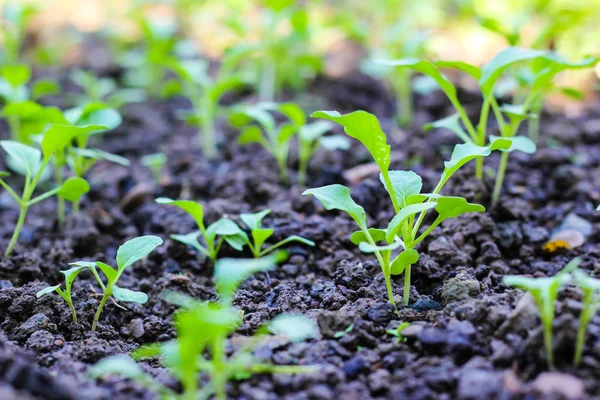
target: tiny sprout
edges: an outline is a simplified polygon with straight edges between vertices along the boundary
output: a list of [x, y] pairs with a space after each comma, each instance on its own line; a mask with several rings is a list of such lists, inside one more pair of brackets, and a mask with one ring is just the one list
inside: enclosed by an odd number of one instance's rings
[[124, 105], [129, 103], [144, 102], [146, 95], [143, 90], [134, 88], [126, 89], [119, 89], [115, 81], [110, 78], [99, 78], [91, 72], [81, 69], [76, 69], [71, 74], [71, 80], [80, 87], [81, 87], [84, 93], [75, 97], [75, 104], [82, 105], [89, 103], [97, 103], [104, 102], [109, 106], [119, 110]]
[[[95, 331], [99, 319], [105, 305], [109, 298], [113, 297], [117, 300], [125, 302], [132, 302], [143, 304], [147, 302], [148, 296], [142, 292], [138, 292], [123, 288], [117, 286], [117, 283], [124, 271], [134, 263], [145, 257], [164, 242], [157, 236], [143, 236], [129, 240], [118, 248], [116, 257], [117, 267], [116, 271], [112, 266], [99, 261], [90, 262], [84, 261], [69, 264], [78, 267], [89, 268], [96, 279], [102, 290], [103, 296], [95, 315], [92, 326], [92, 331]], [[107, 283], [104, 283], [97, 272], [96, 267], [100, 269], [106, 277]]]
[[570, 262], [559, 272], [554, 277], [535, 278], [531, 278], [523, 276], [505, 276], [503, 280], [505, 284], [522, 289], [530, 293], [534, 298], [539, 311], [544, 333], [544, 339], [546, 355], [550, 368], [554, 368], [552, 323], [554, 319], [554, 308], [559, 289], [570, 281], [570, 273], [577, 268], [581, 260], [577, 258]]
[[159, 182], [162, 174], [162, 169], [167, 161], [167, 156], [163, 153], [154, 153], [142, 157], [140, 160], [142, 164], [146, 167], [150, 169], [154, 181]]
[[399, 324], [397, 328], [388, 330], [386, 332], [391, 335], [397, 337], [398, 341], [399, 342], [403, 342], [407, 339], [403, 337], [402, 332], [411, 324], [408, 322], [404, 322], [400, 324]]
[[346, 335], [345, 334], [352, 332], [353, 328], [354, 328], [354, 324], [352, 324], [342, 331], [338, 331], [334, 333], [333, 337], [337, 339], [342, 337]]
[[591, 277], [581, 270], [575, 270], [574, 273], [575, 281], [577, 285], [583, 292], [583, 305], [580, 317], [579, 327], [578, 331], [573, 364], [577, 367], [580, 363], [584, 346], [588, 325], [597, 311], [600, 304], [600, 280]]
[[77, 317], [75, 309], [73, 305], [71, 294], [71, 289], [75, 279], [80, 272], [87, 267], [81, 266], [77, 267], [64, 271], [60, 271], [65, 277], [65, 287], [63, 291], [60, 286], [62, 285], [51, 286], [41, 290], [36, 293], [36, 298], [40, 298], [50, 293], [55, 292], [60, 295], [70, 308], [72, 315], [74, 324], [77, 324]]
[[315, 246], [314, 242], [305, 238], [295, 235], [293, 235], [279, 242], [262, 250], [263, 244], [274, 234], [274, 228], [262, 228], [262, 221], [271, 211], [269, 208], [260, 212], [249, 214], [241, 214], [240, 218], [250, 231], [250, 238], [246, 232], [238, 228], [237, 234], [225, 236], [225, 240], [236, 250], [241, 251], [246, 244], [249, 247], [254, 257], [257, 258], [265, 256], [271, 253], [280, 247], [292, 242], [299, 242], [311, 246]]

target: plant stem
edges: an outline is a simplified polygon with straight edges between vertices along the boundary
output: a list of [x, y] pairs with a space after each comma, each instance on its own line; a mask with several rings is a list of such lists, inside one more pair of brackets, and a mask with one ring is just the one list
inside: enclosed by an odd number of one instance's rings
[[68, 300], [67, 303], [71, 311], [73, 319], [73, 323], [76, 324], [77, 324], [77, 318], [76, 311], [73, 305], [72, 301]]
[[212, 361], [214, 368], [212, 375], [212, 380], [215, 387], [215, 397], [219, 400], [226, 400], [226, 387], [225, 362], [225, 353], [224, 344], [225, 338], [218, 336], [212, 342], [211, 350], [212, 356]]
[[289, 178], [287, 168], [287, 159], [285, 154], [282, 156], [277, 156], [278, 168], [279, 166], [280, 174], [280, 180], [282, 184], [286, 184], [289, 182]]
[[92, 331], [95, 331], [101, 314], [106, 303], [112, 291], [110, 288], [106, 288], [108, 289], [105, 291], [101, 301], [97, 310], [95, 314], [94, 321], [93, 319]]
[[396, 309], [396, 305], [392, 289], [390, 268], [390, 264], [389, 255], [387, 257], [383, 257], [384, 259], [384, 265], [382, 265], [382, 268], [385, 280], [387, 293], [388, 295], [389, 301]]
[[411, 84], [411, 74], [406, 70], [398, 70], [398, 72], [403, 71], [395, 79], [397, 83], [396, 86], [398, 115], [397, 118], [398, 125], [402, 127], [408, 126], [412, 123], [413, 117], [413, 108]]
[[276, 70], [275, 66], [268, 56], [267, 56], [263, 65], [261, 80], [259, 90], [259, 97], [261, 101], [274, 101], [275, 97], [275, 88]]
[[8, 246], [5, 252], [5, 257], [8, 257], [12, 252], [19, 238], [25, 219], [28, 208], [28, 205], [22, 204], [20, 207], [20, 212], [16, 227], [14, 231]]
[[528, 121], [528, 135], [531, 140], [535, 143], [537, 144], [539, 139], [540, 121], [541, 114], [538, 114], [537, 118], [530, 118]]
[[403, 299], [403, 304], [408, 307], [409, 302], [410, 292], [411, 270], [411, 265], [409, 264], [405, 267], [404, 274], [404, 278]]
[[495, 205], [499, 199], [501, 192], [503, 184], [506, 169], [510, 153], [508, 152], [502, 152], [501, 158], [499, 166], [492, 198], [492, 205]]
[[214, 116], [213, 107], [209, 96], [210, 92], [206, 89], [203, 94], [203, 98], [201, 112], [201, 133], [200, 138], [204, 154], [207, 159], [212, 160], [216, 158], [218, 153], [216, 142], [215, 117]]
[[586, 335], [588, 325], [592, 315], [590, 312], [591, 310], [591, 306], [592, 294], [588, 292], [584, 291], [584, 295], [582, 308], [577, 336], [573, 365], [576, 367], [579, 366], [582, 357]]
[[[57, 201], [57, 216], [59, 224], [62, 225], [64, 224], [65, 216], [65, 201], [62, 197], [58, 196]], [[57, 166], [55, 170], [55, 176], [56, 182], [59, 187], [63, 185], [63, 178], [61, 168], [60, 166]]]

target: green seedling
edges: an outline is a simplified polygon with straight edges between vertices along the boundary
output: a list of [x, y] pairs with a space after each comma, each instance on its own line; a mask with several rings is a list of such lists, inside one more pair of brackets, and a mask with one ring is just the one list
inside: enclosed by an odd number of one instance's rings
[[286, 238], [273, 245], [263, 249], [263, 245], [274, 234], [274, 229], [262, 227], [262, 220], [271, 212], [270, 208], [257, 213], [247, 214], [241, 214], [240, 217], [242, 221], [250, 231], [250, 236], [238, 227], [238, 232], [234, 235], [225, 236], [225, 239], [235, 250], [242, 251], [244, 246], [248, 246], [255, 258], [259, 258], [267, 255], [279, 248], [291, 242], [298, 242], [310, 246], [315, 246], [314, 242], [305, 238], [295, 235]]
[[83, 90], [83, 94], [75, 96], [74, 103], [79, 106], [91, 103], [105, 103], [109, 108], [119, 109], [126, 104], [142, 102], [147, 98], [143, 90], [131, 88], [129, 89], [122, 89], [118, 88], [117, 84], [113, 79], [105, 77], [103, 78], [96, 77], [92, 72], [79, 69], [75, 69], [70, 76], [72, 81], [76, 84]]
[[184, 119], [189, 123], [199, 128], [199, 134], [204, 154], [207, 159], [214, 159], [218, 156], [217, 141], [217, 135], [215, 124], [218, 116], [224, 113], [224, 107], [219, 104], [223, 95], [232, 90], [242, 87], [245, 83], [241, 75], [222, 67], [217, 76], [213, 77], [209, 74], [209, 63], [200, 61], [180, 61], [174, 58], [170, 58], [164, 61], [165, 65], [177, 74], [181, 81], [182, 94], [189, 99], [192, 104], [193, 109], [183, 114]]
[[39, 79], [28, 88], [31, 78], [31, 67], [24, 65], [15, 64], [13, 65], [5, 65], [0, 68], [0, 96], [4, 104], [2, 115], [7, 121], [12, 139], [27, 144], [31, 144], [33, 135], [40, 134], [49, 123], [61, 123], [61, 111], [55, 107], [46, 107], [36, 103], [39, 99], [45, 96], [57, 93], [61, 90], [57, 82], [47, 79]]
[[[545, 93], [557, 74], [567, 69], [589, 68], [599, 61], [597, 57], [589, 57], [579, 62], [566, 61], [554, 52], [514, 47], [509, 47], [499, 53], [482, 68], [460, 61], [444, 61], [432, 62], [416, 58], [380, 62], [385, 65], [411, 69], [433, 78], [444, 92], [458, 113], [430, 124], [426, 128], [445, 128], [451, 130], [464, 142], [484, 146], [488, 143], [492, 144], [499, 137], [488, 134], [488, 118], [491, 111], [497, 122], [501, 138], [511, 140], [511, 146], [503, 151], [496, 176], [496, 182], [492, 198], [493, 203], [499, 200], [510, 151], [520, 151], [530, 154], [536, 151], [536, 145], [531, 139], [517, 135], [521, 122], [529, 118], [538, 118], [533, 113], [541, 97]], [[517, 64], [529, 62], [533, 73], [528, 94], [522, 103], [499, 105], [495, 95], [495, 88], [502, 75], [510, 68]], [[483, 99], [479, 120], [476, 126], [471, 122], [464, 107], [458, 99], [456, 86], [441, 72], [445, 68], [456, 69], [469, 75], [478, 82]], [[478, 159], [476, 167], [476, 174], [479, 179], [483, 179], [483, 159]]]
[[0, 184], [15, 200], [19, 204], [20, 210], [18, 221], [4, 256], [10, 255], [19, 238], [29, 207], [55, 195], [69, 201], [78, 201], [82, 195], [88, 192], [90, 188], [88, 182], [79, 177], [70, 177], [55, 188], [35, 197], [32, 197], [46, 169], [57, 154], [61, 153], [78, 134], [87, 129], [98, 129], [94, 126], [76, 127], [54, 124], [49, 127], [44, 134], [41, 145], [41, 150], [13, 141], [0, 141], [0, 145], [8, 155], [17, 172], [25, 177], [23, 192], [20, 197], [2, 178], [9, 176], [7, 172], [0, 172]]
[[407, 339], [403, 337], [402, 332], [411, 324], [408, 322], [401, 322], [396, 329], [392, 329], [385, 331], [389, 334], [396, 337], [398, 340], [398, 342], [403, 342]]
[[352, 332], [353, 328], [354, 328], [354, 324], [352, 324], [342, 331], [335, 332], [333, 336], [336, 339], [338, 339], [344, 336], [348, 333]]
[[142, 164], [146, 167], [150, 169], [154, 181], [159, 182], [162, 174], [162, 170], [167, 161], [167, 156], [163, 153], [154, 153], [142, 157], [140, 160]]
[[[351, 239], [363, 252], [375, 255], [384, 275], [389, 302], [396, 307], [392, 287], [391, 276], [404, 273], [404, 293], [403, 300], [406, 306], [409, 302], [411, 266], [418, 261], [419, 255], [415, 248], [439, 225], [448, 218], [454, 218], [464, 213], [482, 212], [486, 209], [481, 205], [468, 203], [464, 198], [440, 195], [441, 190], [454, 173], [471, 160], [487, 156], [494, 150], [504, 149], [511, 145], [509, 140], [499, 139], [489, 146], [477, 146], [471, 143], [462, 144], [455, 147], [450, 160], [444, 163], [445, 168], [433, 192], [422, 194], [422, 178], [412, 171], [389, 171], [391, 149], [376, 117], [364, 111], [359, 111], [344, 115], [329, 111], [318, 111], [311, 116], [333, 121], [343, 126], [347, 135], [360, 141], [370, 152], [381, 172], [380, 179], [390, 197], [395, 214], [386, 229], [368, 228], [366, 213], [363, 208], [354, 202], [349, 189], [342, 185], [336, 184], [307, 190], [302, 194], [315, 196], [327, 210], [345, 210], [361, 229], [352, 235]], [[421, 226], [428, 211], [433, 209], [439, 214], [429, 227], [419, 234]]]
[[[202, 205], [197, 202], [186, 200], [174, 200], [167, 198], [156, 198], [157, 204], [163, 204], [175, 206], [185, 211], [192, 216], [200, 231], [193, 232], [188, 234], [178, 234], [169, 236], [173, 239], [189, 246], [190, 246], [206, 256], [214, 262], [217, 258], [219, 252], [223, 243], [228, 236], [239, 234], [240, 228], [231, 220], [227, 218], [223, 218], [206, 227], [204, 223], [204, 213]], [[204, 240], [202, 245], [199, 240], [200, 236]]]
[[574, 274], [576, 284], [583, 291], [583, 305], [580, 318], [573, 364], [577, 367], [580, 364], [583, 352], [588, 326], [596, 313], [600, 304], [600, 280], [591, 277], [583, 271], [575, 269]]
[[[104, 307], [109, 298], [113, 298], [119, 301], [143, 304], [147, 303], [148, 297], [145, 293], [134, 291], [116, 286], [124, 271], [133, 264], [146, 256], [163, 243], [162, 239], [158, 237], [149, 235], [135, 238], [124, 243], [117, 251], [116, 261], [118, 265], [116, 269], [109, 265], [99, 261], [90, 262], [84, 261], [80, 261], [69, 264], [76, 267], [89, 268], [96, 279], [102, 290], [103, 295], [98, 308], [95, 314], [92, 326], [92, 331], [95, 331], [100, 317]], [[106, 279], [106, 285], [103, 281], [97, 271], [96, 267], [101, 270]]]
[[545, 349], [548, 362], [550, 368], [554, 368], [554, 363], [553, 336], [552, 325], [554, 318], [554, 312], [555, 304], [560, 288], [568, 283], [571, 280], [570, 273], [577, 268], [581, 260], [577, 258], [568, 263], [559, 273], [552, 277], [538, 278], [531, 278], [523, 276], [505, 276], [503, 280], [505, 284], [522, 289], [530, 293], [534, 297], [540, 316], [543, 328]]
[[66, 302], [69, 307], [71, 311], [74, 324], [77, 324], [77, 317], [75, 309], [73, 305], [71, 294], [72, 286], [78, 274], [87, 267], [75, 267], [65, 271], [60, 271], [65, 277], [65, 288], [61, 290], [61, 284], [57, 285], [48, 287], [41, 290], [36, 293], [36, 298], [40, 298], [48, 294], [55, 292]]
[[[166, 343], [147, 346], [134, 352], [133, 357], [137, 359], [160, 356], [166, 367], [181, 383], [184, 391], [180, 394], [154, 380], [144, 373], [132, 358], [123, 355], [113, 356], [103, 360], [92, 368], [91, 375], [96, 378], [108, 374], [120, 374], [132, 379], [165, 398], [183, 400], [193, 400], [212, 396], [219, 400], [226, 399], [226, 383], [233, 379], [246, 379], [257, 373], [300, 373], [315, 372], [315, 367], [275, 365], [261, 361], [253, 352], [263, 340], [265, 334], [270, 333], [286, 338], [293, 342], [301, 341], [313, 336], [317, 329], [315, 323], [303, 316], [287, 314], [279, 315], [269, 323], [259, 329], [255, 335], [246, 339], [231, 355], [227, 356], [228, 338], [242, 324], [242, 314], [232, 307], [232, 300], [239, 285], [255, 272], [264, 271], [273, 268], [277, 261], [281, 260], [281, 254], [273, 254], [263, 258], [249, 260], [239, 259], [220, 259], [215, 266], [215, 280], [219, 301], [200, 303], [184, 295], [169, 293], [166, 300], [180, 305], [184, 308], [174, 318], [177, 335], [176, 340]], [[201, 373], [207, 374], [211, 380], [200, 389], [199, 379]]]
[[3, 64], [15, 64], [21, 62], [21, 53], [23, 49], [23, 45], [29, 24], [38, 11], [33, 5], [16, 2], [8, 2], [3, 5], [2, 10], [1, 32], [3, 48], [2, 58]]

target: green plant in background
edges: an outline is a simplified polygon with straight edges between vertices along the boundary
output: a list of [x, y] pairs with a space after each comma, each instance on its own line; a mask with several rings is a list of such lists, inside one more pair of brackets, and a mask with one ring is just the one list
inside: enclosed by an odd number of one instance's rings
[[[61, 153], [82, 130], [97, 128], [91, 125], [85, 128], [76, 128], [64, 125], [54, 124], [49, 127], [44, 134], [41, 145], [41, 150], [13, 141], [0, 141], [0, 145], [8, 155], [16, 171], [25, 177], [23, 192], [20, 197], [2, 178], [0, 184], [15, 200], [19, 204], [20, 212], [18, 220], [10, 242], [4, 256], [9, 256], [17, 242], [29, 207], [55, 195], [70, 201], [78, 201], [82, 195], [88, 192], [90, 188], [88, 182], [79, 177], [72, 177], [62, 182], [55, 188], [33, 198], [32, 197], [46, 169], [57, 154]], [[6, 172], [2, 172], [0, 176], [4, 177], [10, 175]]]
[[202, 61], [181, 61], [174, 58], [170, 58], [164, 61], [165, 65], [177, 74], [181, 81], [182, 94], [189, 99], [192, 104], [192, 110], [183, 113], [184, 119], [189, 123], [199, 128], [200, 140], [204, 154], [207, 159], [215, 159], [218, 154], [218, 141], [215, 123], [218, 116], [224, 113], [224, 107], [219, 104], [220, 100], [225, 93], [245, 85], [244, 78], [238, 73], [232, 71], [227, 66], [222, 66], [218, 74], [213, 78], [209, 73], [209, 63]]
[[21, 60], [21, 53], [29, 24], [37, 12], [37, 9], [32, 5], [19, 2], [8, 2], [3, 4], [2, 9], [1, 33], [3, 49], [2, 54], [2, 60], [3, 64], [18, 64]]
[[147, 99], [144, 91], [140, 89], [130, 88], [118, 88], [115, 80], [107, 77], [98, 77], [91, 72], [81, 69], [76, 69], [70, 73], [70, 79], [83, 90], [83, 93], [75, 96], [74, 101], [75, 105], [82, 106], [91, 103], [105, 103], [109, 108], [119, 109], [126, 104], [131, 103], [142, 102]]
[[45, 288], [41, 290], [36, 293], [36, 298], [40, 298], [48, 294], [55, 292], [66, 302], [70, 309], [72, 314], [73, 322], [77, 325], [77, 317], [75, 309], [73, 305], [71, 294], [72, 286], [78, 274], [87, 267], [78, 266], [65, 271], [60, 271], [65, 277], [65, 288], [61, 290], [61, 285], [50, 286]]
[[[594, 57], [589, 57], [579, 62], [568, 62], [553, 52], [515, 47], [509, 47], [499, 53], [482, 68], [459, 61], [443, 61], [431, 62], [420, 59], [405, 59], [394, 61], [380, 61], [386, 65], [412, 69], [429, 76], [437, 82], [458, 113], [430, 124], [430, 127], [445, 128], [450, 130], [467, 143], [473, 143], [479, 146], [485, 146], [487, 142], [491, 143], [499, 137], [488, 134], [488, 118], [491, 111], [494, 115], [498, 125], [500, 137], [511, 140], [511, 146], [503, 151], [497, 173], [492, 200], [495, 204], [499, 199], [510, 152], [518, 150], [530, 154], [536, 151], [535, 142], [525, 137], [517, 135], [521, 123], [528, 118], [538, 116], [531, 114], [540, 98], [546, 93], [557, 73], [567, 69], [588, 68], [599, 60]], [[520, 62], [529, 62], [534, 73], [527, 96], [521, 104], [498, 104], [494, 91], [497, 83], [506, 70]], [[457, 69], [473, 77], [479, 84], [483, 98], [483, 103], [478, 123], [474, 125], [470, 120], [465, 109], [458, 99], [455, 85], [440, 71], [444, 68]], [[478, 178], [483, 179], [483, 159], [477, 161], [476, 174]]]
[[49, 123], [61, 123], [61, 111], [55, 107], [46, 107], [36, 103], [39, 99], [45, 96], [57, 93], [61, 90], [57, 82], [49, 79], [40, 79], [33, 83], [29, 89], [28, 85], [31, 79], [31, 68], [25, 65], [13, 64], [0, 67], [0, 97], [3, 101], [2, 116], [7, 120], [12, 140], [19, 141], [26, 144], [31, 144], [33, 135], [40, 134]]
[[[148, 297], [145, 293], [134, 291], [117, 286], [117, 283], [125, 270], [133, 264], [146, 256], [164, 242], [158, 237], [149, 235], [135, 238], [124, 243], [117, 251], [116, 261], [117, 263], [117, 270], [109, 265], [99, 261], [90, 262], [86, 261], [80, 261], [69, 264], [76, 267], [89, 268], [96, 279], [102, 290], [103, 295], [93, 321], [92, 328], [94, 332], [104, 307], [109, 298], [113, 297], [119, 301], [143, 304], [147, 303]], [[106, 285], [102, 280], [95, 267], [100, 268], [106, 279]]]
[[162, 170], [167, 161], [167, 156], [163, 153], [154, 153], [142, 157], [140, 160], [143, 165], [151, 170], [152, 175], [154, 182], [159, 182], [162, 174]]
[[271, 253], [280, 247], [292, 242], [298, 242], [310, 246], [315, 246], [314, 242], [300, 236], [294, 235], [288, 237], [269, 247], [262, 249], [267, 240], [274, 234], [274, 228], [266, 228], [262, 227], [262, 220], [271, 212], [270, 208], [256, 213], [248, 214], [241, 214], [240, 217], [242, 221], [250, 231], [250, 236], [238, 227], [237, 234], [225, 236], [225, 240], [234, 248], [239, 251], [243, 251], [243, 247], [247, 245], [255, 258], [263, 257]]
[[[233, 221], [227, 218], [223, 218], [206, 227], [204, 223], [204, 211], [202, 206], [197, 202], [186, 200], [174, 200], [167, 198], [157, 198], [156, 203], [175, 206], [185, 211], [192, 216], [200, 231], [184, 234], [170, 235], [171, 238], [182, 243], [190, 246], [206, 256], [214, 262], [217, 258], [219, 252], [226, 237], [232, 235], [237, 235], [240, 229]], [[201, 236], [203, 240], [203, 244], [198, 240]]]
[[580, 317], [573, 363], [576, 368], [580, 363], [584, 347], [588, 325], [596, 313], [600, 304], [600, 280], [591, 277], [583, 271], [579, 270], [573, 272], [576, 284], [583, 291], [582, 309]]
[[[184, 391], [180, 394], [161, 384], [144, 373], [131, 357], [123, 355], [112, 356], [101, 361], [92, 368], [91, 373], [92, 377], [97, 378], [107, 374], [121, 374], [141, 384], [164, 398], [191, 400], [213, 396], [219, 400], [226, 399], [226, 383], [232, 379], [246, 379], [257, 373], [305, 373], [317, 371], [314, 367], [294, 365], [288, 366], [263, 362], [253, 352], [263, 340], [265, 334], [270, 333], [288, 338], [292, 342], [302, 341], [313, 336], [317, 329], [316, 325], [306, 317], [290, 314], [279, 315], [261, 328], [232, 354], [227, 357], [228, 337], [242, 324], [242, 314], [231, 306], [236, 291], [240, 284], [254, 273], [272, 268], [282, 258], [282, 254], [276, 253], [266, 257], [248, 260], [240, 259], [220, 259], [215, 266], [215, 283], [219, 298], [218, 302], [199, 302], [184, 295], [172, 293], [166, 295], [166, 300], [180, 304], [183, 308], [174, 318], [178, 338], [170, 342], [143, 347], [132, 354], [137, 359], [159, 356], [172, 375], [180, 381]], [[199, 377], [201, 373], [206, 373], [210, 378], [210, 382], [199, 388]]]
[[[361, 229], [351, 236], [352, 242], [358, 245], [362, 252], [375, 254], [384, 275], [389, 302], [395, 307], [395, 303], [390, 276], [404, 274], [404, 304], [409, 305], [411, 266], [418, 261], [419, 255], [415, 248], [424, 239], [443, 221], [470, 212], [481, 212], [485, 210], [484, 206], [468, 203], [463, 197], [444, 196], [439, 193], [454, 173], [471, 160], [489, 155], [492, 151], [508, 148], [511, 144], [509, 140], [501, 139], [495, 141], [492, 145], [485, 147], [467, 143], [456, 146], [449, 161], [444, 164], [444, 170], [438, 183], [432, 193], [422, 195], [422, 178], [413, 171], [389, 171], [391, 149], [376, 117], [364, 111], [358, 111], [344, 115], [329, 111], [318, 111], [311, 116], [333, 121], [343, 126], [346, 134], [360, 141], [370, 152], [381, 171], [380, 178], [390, 197], [395, 213], [394, 217], [385, 229], [373, 228], [368, 227], [366, 214], [363, 208], [354, 202], [350, 195], [350, 190], [344, 186], [337, 184], [307, 190], [302, 194], [315, 196], [327, 210], [335, 209], [347, 212]], [[439, 214], [432, 224], [419, 235], [419, 231], [427, 213], [432, 208]], [[394, 250], [403, 249], [393, 257]]]
[[538, 278], [531, 278], [523, 276], [505, 276], [503, 280], [505, 284], [522, 289], [530, 293], [534, 298], [538, 308], [543, 328], [545, 349], [548, 362], [550, 368], [554, 368], [554, 360], [552, 323], [554, 319], [554, 311], [556, 299], [560, 288], [568, 283], [571, 280], [570, 273], [577, 268], [581, 260], [577, 258], [568, 263], [559, 273], [552, 277]]
[[389, 334], [396, 337], [398, 340], [398, 342], [402, 342], [406, 341], [406, 337], [403, 337], [402, 333], [409, 325], [410, 327], [410, 322], [403, 322], [398, 325], [396, 329], [390, 329], [385, 332]]

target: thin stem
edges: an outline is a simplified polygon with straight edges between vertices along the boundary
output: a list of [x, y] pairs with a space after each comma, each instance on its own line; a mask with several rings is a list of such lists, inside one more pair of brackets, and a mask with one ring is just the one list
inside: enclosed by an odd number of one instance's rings
[[213, 110], [214, 106], [211, 102], [208, 89], [204, 91], [201, 112], [201, 133], [200, 137], [204, 154], [207, 159], [212, 160], [216, 158], [218, 153], [216, 142], [215, 117]]
[[9, 185], [1, 179], [0, 180], [0, 184], [16, 201], [20, 206], [22, 203], [21, 198], [17, 195]]
[[59, 192], [60, 188], [60, 187], [51, 190], [40, 195], [29, 201], [27, 201], [26, 206], [31, 206], [36, 204], [48, 198], [53, 196]]
[[403, 304], [408, 307], [410, 294], [411, 270], [411, 264], [407, 264], [405, 268], [404, 273], [404, 278], [403, 299]]
[[280, 172], [280, 180], [282, 184], [287, 184], [289, 181], [289, 177], [287, 169], [287, 160], [286, 156], [282, 151], [282, 155], [278, 155], [277, 157], [277, 161]]
[[101, 301], [97, 310], [95, 314], [94, 321], [93, 319], [92, 331], [95, 331], [101, 314], [106, 303], [109, 297], [110, 297], [111, 291], [107, 290], [108, 291], [105, 291]]
[[225, 341], [223, 337], [219, 336], [212, 341], [211, 351], [212, 359], [212, 363], [214, 367], [212, 374], [212, 380], [215, 387], [215, 397], [219, 400], [226, 400], [226, 387], [227, 377], [225, 373], [225, 354], [224, 343]]
[[576, 368], [580, 364], [583, 352], [587, 329], [591, 317], [590, 313], [591, 309], [592, 294], [588, 292], [584, 291], [584, 295], [582, 308], [577, 336], [574, 358], [573, 363]]
[[541, 116], [539, 112], [537, 118], [530, 118], [528, 121], [528, 135], [529, 137], [536, 145], [539, 140], [540, 120]]
[[73, 323], [75, 324], [79, 323], [77, 321], [77, 319], [76, 311], [71, 300], [68, 300], [67, 303], [71, 311], [73, 319]]
[[28, 208], [28, 205], [20, 205], [20, 212], [18, 220], [14, 231], [8, 246], [5, 252], [5, 257], [8, 257], [12, 252], [19, 238], [25, 219]]
[[[59, 196], [57, 200], [57, 215], [59, 224], [62, 225], [64, 224], [65, 214], [65, 200]], [[59, 187], [63, 185], [63, 180], [62, 171], [60, 165], [57, 165], [55, 169], [55, 176], [56, 182]]]
[[396, 305], [392, 289], [391, 277], [390, 268], [390, 255], [384, 258], [385, 262], [382, 268], [384, 271], [384, 275], [388, 297], [391, 304], [396, 308]]
[[494, 205], [498, 202], [501, 192], [503, 184], [506, 169], [510, 153], [504, 151], [501, 156], [499, 167], [492, 198], [492, 204]]
[[398, 72], [403, 71], [395, 77], [396, 82], [397, 102], [398, 115], [397, 120], [398, 125], [402, 127], [408, 126], [412, 123], [413, 117], [413, 110], [414, 110], [412, 98], [411, 77], [411, 73], [407, 70], [398, 69]]

